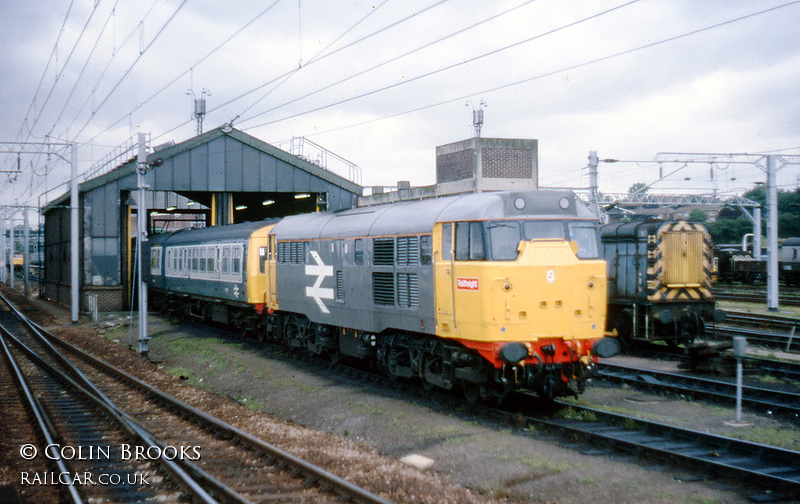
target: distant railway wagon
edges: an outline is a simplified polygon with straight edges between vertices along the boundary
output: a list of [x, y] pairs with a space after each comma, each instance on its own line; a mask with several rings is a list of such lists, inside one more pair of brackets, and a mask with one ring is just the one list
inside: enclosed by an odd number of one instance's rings
[[780, 270], [780, 276], [788, 286], [800, 286], [800, 238], [795, 237], [786, 239], [781, 246], [779, 254]]
[[461, 390], [471, 399], [501, 397], [514, 390], [528, 389], [547, 397], [580, 393], [599, 356], [610, 356], [619, 349], [616, 340], [604, 336], [607, 291], [605, 265], [599, 257], [598, 231], [593, 215], [572, 192], [536, 191], [469, 194], [400, 202], [329, 213], [304, 214], [277, 220], [179, 232], [150, 239], [153, 303], [176, 313], [222, 322], [283, 344], [336, 358], [361, 359], [390, 376], [420, 380], [424, 385]]
[[725, 283], [738, 282], [745, 284], [750, 284], [766, 280], [766, 270], [767, 268], [766, 259], [756, 259], [751, 253], [736, 246], [728, 245], [715, 246], [714, 252], [717, 278], [719, 282]]
[[616, 330], [620, 339], [625, 342], [662, 340], [671, 343], [688, 343], [705, 334], [708, 322], [724, 320], [724, 312], [717, 310], [711, 292], [712, 245], [709, 233], [702, 224], [683, 222], [658, 222], [609, 223], [601, 228], [602, 254], [607, 263], [609, 292], [608, 331]]

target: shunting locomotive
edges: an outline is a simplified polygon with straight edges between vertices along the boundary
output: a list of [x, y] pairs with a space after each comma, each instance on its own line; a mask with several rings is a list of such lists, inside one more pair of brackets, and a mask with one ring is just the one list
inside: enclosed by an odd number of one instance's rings
[[545, 397], [580, 394], [599, 356], [608, 357], [619, 351], [616, 339], [604, 337], [607, 292], [605, 263], [601, 260], [595, 218], [573, 193], [564, 191], [528, 191], [466, 194], [355, 208], [339, 212], [303, 214], [278, 220], [179, 232], [151, 239], [153, 259], [152, 291], [169, 310], [234, 325], [270, 339], [317, 354], [364, 360], [391, 377], [419, 379], [427, 386], [462, 390], [469, 399], [500, 398], [515, 390], [526, 389]]
[[635, 340], [653, 341], [660, 340], [673, 344], [690, 343], [706, 334], [708, 323], [724, 321], [725, 313], [716, 309], [711, 290], [711, 272], [713, 245], [707, 229], [701, 223], [648, 221], [644, 222], [616, 223], [603, 226], [600, 230], [603, 254], [608, 266], [609, 297], [608, 318], [608, 331], [616, 330], [621, 341], [629, 343]]

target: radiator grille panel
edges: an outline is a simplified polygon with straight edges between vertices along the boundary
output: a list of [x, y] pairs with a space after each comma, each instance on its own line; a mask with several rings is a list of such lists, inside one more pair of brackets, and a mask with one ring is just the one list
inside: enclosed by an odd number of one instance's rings
[[373, 272], [373, 297], [375, 305], [388, 306], [394, 306], [395, 302], [394, 281], [394, 277], [393, 273]]

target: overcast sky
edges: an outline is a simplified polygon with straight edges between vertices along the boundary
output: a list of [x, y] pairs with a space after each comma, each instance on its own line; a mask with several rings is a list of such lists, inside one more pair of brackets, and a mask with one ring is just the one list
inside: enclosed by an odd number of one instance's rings
[[[630, 162], [600, 165], [600, 187], [604, 192], [625, 192], [634, 182], [654, 183], [652, 191], [740, 193], [766, 178], [758, 168], [740, 164], [690, 165], [649, 163], [660, 152], [800, 154], [800, 3], [777, 0], [501, 1], [441, 0], [277, 0], [222, 2], [215, 0], [42, 0], [30, 2], [0, 1], [2, 39], [0, 140], [38, 142], [49, 135], [53, 142], [79, 141], [79, 163], [82, 171], [137, 132], [150, 132], [153, 144], [190, 139], [195, 133], [189, 91], [209, 90], [205, 131], [229, 122], [253, 136], [276, 145], [302, 135], [361, 167], [364, 185], [393, 185], [400, 179], [422, 186], [435, 182], [435, 146], [472, 137], [472, 108], [486, 101], [483, 137], [539, 139], [539, 183], [544, 186], [587, 187], [586, 159], [589, 152]], [[58, 158], [25, 154], [18, 158], [23, 174], [2, 186], [2, 200], [36, 201], [39, 193], [64, 181], [69, 168]], [[800, 181], [800, 166], [785, 166], [778, 175], [781, 189], [794, 189]], [[16, 169], [17, 157], [2, 154], [2, 170]]]

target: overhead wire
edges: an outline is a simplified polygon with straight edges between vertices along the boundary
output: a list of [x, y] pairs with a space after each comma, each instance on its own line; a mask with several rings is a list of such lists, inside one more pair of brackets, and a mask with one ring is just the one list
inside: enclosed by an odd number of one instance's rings
[[99, 110], [105, 105], [143, 56], [152, 46], [177, 15], [183, 8], [189, 0], [183, 0], [182, 2], [165, 23], [161, 27], [151, 41], [141, 50], [139, 54], [101, 102], [92, 112], [90, 116], [79, 130], [72, 139], [78, 139], [82, 133], [89, 124]]
[[[306, 68], [313, 64], [328, 58], [390, 29], [415, 18], [428, 11], [448, 1], [449, 0], [438, 0], [433, 4], [406, 16], [392, 23], [366, 35], [343, 46], [312, 61], [307, 62], [302, 68]], [[245, 97], [278, 81], [296, 71], [292, 69], [239, 95], [212, 109], [211, 112], [224, 107]]]
[[[429, 109], [475, 97], [481, 95], [528, 83], [555, 75], [611, 60], [640, 51], [662, 45], [745, 20], [800, 3], [798, 0], [794, 0], [777, 6], [734, 18], [718, 23], [646, 44], [569, 66], [497, 86], [466, 94], [454, 98], [436, 102], [391, 114], [330, 129], [311, 133], [306, 136], [317, 136], [369, 124], [380, 121]], [[250, 129], [294, 118], [310, 112], [306, 111], [302, 113], [272, 121], [256, 126], [245, 128]], [[338, 104], [339, 102], [328, 105], [326, 109]]]
[[[456, 31], [420, 46], [416, 48], [366, 69], [327, 85], [323, 87], [296, 98], [283, 102], [279, 105], [244, 119], [241, 122], [246, 122], [260, 116], [284, 107], [327, 90], [378, 69], [400, 60], [406, 57], [421, 51], [478, 27], [516, 10], [538, 0], [527, 0], [522, 3]], [[244, 110], [240, 115], [246, 113], [252, 106]]]
[[[364, 16], [342, 33], [338, 37], [317, 53], [307, 62], [307, 64], [312, 63], [324, 54], [328, 49], [334, 45], [354, 29], [375, 13], [388, 2], [388, 0], [384, 0], [381, 4], [373, 8]], [[281, 86], [283, 84], [303, 69], [302, 63], [298, 68], [293, 71], [249, 106], [237, 115], [237, 118], [244, 114], [255, 106]]]
[[67, 67], [83, 37], [94, 15], [97, 11], [97, 9], [102, 0], [97, 0], [93, 5], [93, 7], [81, 31], [54, 81], [46, 97], [44, 102], [40, 108], [39, 112], [33, 122], [31, 130], [36, 126], [59, 81], [64, 74]]
[[109, 130], [122, 121], [131, 114], [155, 98], [182, 78], [228, 43], [238, 35], [248, 28], [269, 11], [282, 0], [276, 0], [244, 25], [238, 29], [217, 46], [194, 63], [186, 70], [181, 73], [137, 105], [132, 110], [113, 122], [109, 124], [106, 128], [95, 134], [94, 139]]
[[94, 43], [91, 47], [90, 53], [86, 58], [85, 62], [73, 84], [68, 96], [64, 101], [63, 106], [58, 116], [54, 122], [48, 133], [48, 135], [52, 134], [62, 117], [77, 88], [78, 84], [81, 80], [96, 50], [99, 46], [99, 43], [103, 36], [114, 15], [116, 7], [120, 0], [115, 0], [114, 6], [112, 8]]
[[[632, 0], [625, 3], [559, 27], [513, 43], [468, 59], [460, 61], [414, 77], [405, 78], [401, 81], [367, 92], [325, 105], [321, 106], [285, 117], [259, 124], [249, 128], [256, 128], [291, 119], [360, 99], [420, 80], [476, 61], [542, 38], [592, 20], [636, 3], [641, 0]], [[266, 111], [250, 118], [251, 120], [270, 111]]]
[[47, 74], [47, 70], [57, 50], [58, 44], [62, 36], [65, 31], [65, 27], [71, 11], [74, 4], [74, 0], [71, 0], [52, 50], [49, 58], [46, 64], [32, 99], [19, 130], [14, 140], [21, 138], [22, 133], [25, 128], [28, 117], [35, 104], [38, 95]]
[[[415, 18], [424, 13], [448, 1], [449, 0], [439, 0], [433, 4], [389, 24], [383, 27], [341, 47], [330, 53], [321, 56], [312, 62], [305, 63], [302, 68], [307, 68], [311, 65], [364, 41], [370, 38]], [[261, 84], [219, 105], [208, 110], [208, 113], [212, 113], [229, 105], [257, 91], [275, 83], [296, 71], [294, 68]], [[156, 139], [161, 138], [192, 121], [187, 120], [170, 129], [153, 138]]]
[[88, 88], [92, 90], [87, 96], [83, 103], [78, 108], [74, 117], [65, 128], [65, 131], [70, 129], [76, 122], [85, 108], [90, 102], [94, 94], [94, 90], [99, 89], [101, 84], [117, 55], [117, 51], [125, 46], [137, 32], [140, 26], [147, 18], [151, 13], [157, 4], [159, 0], [154, 0], [150, 7], [140, 20], [130, 32], [126, 38], [117, 47], [115, 41], [111, 56], [93, 86]]
[[[92, 58], [95, 51], [99, 46], [99, 42], [108, 26], [109, 20], [114, 18], [116, 9], [119, 2], [116, 0], [103, 27], [99, 36], [93, 45], [90, 53], [87, 57], [83, 67], [70, 92], [69, 96], [65, 101], [61, 112], [58, 118], [53, 124], [48, 134], [43, 137], [36, 137], [33, 133], [32, 128], [29, 132], [29, 138], [32, 136], [43, 139], [46, 138], [54, 139], [53, 132], [63, 116], [65, 110], [73, 96], [79, 80], [80, 80]], [[105, 74], [114, 58], [117, 45], [112, 50], [112, 56], [101, 75], [93, 86], [88, 89], [97, 89]], [[141, 24], [150, 15], [159, 0], [154, 0], [137, 25]], [[124, 47], [134, 34], [136, 34], [138, 28], [134, 28], [118, 47]], [[87, 97], [86, 101], [79, 107], [77, 114], [84, 108], [93, 95], [90, 93]], [[64, 130], [68, 131], [77, 118], [77, 115]], [[59, 36], [65, 32], [64, 28], [66, 25], [66, 16], [65, 21], [59, 33]], [[41, 164], [41, 156], [36, 158], [37, 164]], [[38, 150], [43, 154], [44, 145]], [[94, 8], [98, 7], [99, 2], [96, 2]], [[32, 164], [32, 171], [36, 169]], [[46, 69], [49, 65], [49, 60], [46, 66]], [[86, 30], [86, 26], [84, 26], [84, 31]]]

